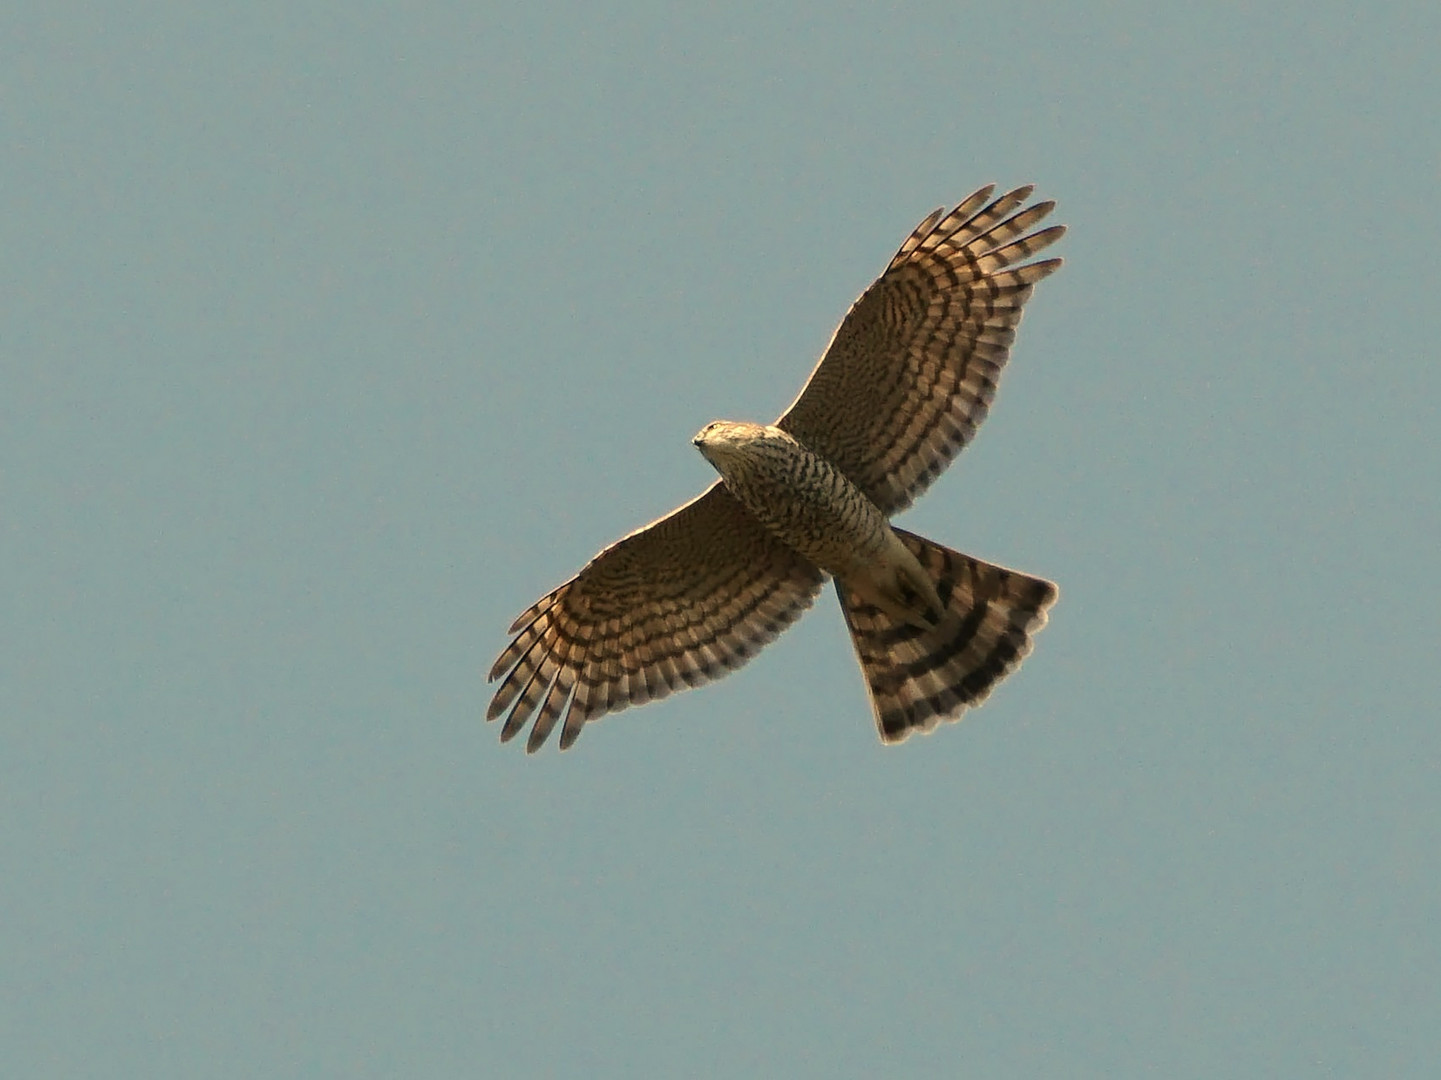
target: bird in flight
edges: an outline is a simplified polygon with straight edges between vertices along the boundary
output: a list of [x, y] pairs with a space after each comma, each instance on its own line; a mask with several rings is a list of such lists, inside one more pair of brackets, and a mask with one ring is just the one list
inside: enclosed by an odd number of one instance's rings
[[505, 717], [500, 739], [508, 742], [533, 719], [526, 750], [535, 752], [559, 723], [561, 750], [573, 745], [587, 721], [713, 680], [740, 666], [805, 612], [831, 577], [867, 684], [879, 736], [887, 744], [960, 718], [1026, 657], [1058, 594], [1054, 583], [971, 557], [889, 524], [889, 517], [910, 506], [969, 441], [989, 410], [1025, 304], [1037, 283], [1060, 268], [1060, 258], [1024, 262], [1062, 236], [1065, 226], [1035, 227], [1055, 206], [1050, 200], [1026, 206], [1033, 189], [1027, 185], [995, 197], [993, 184], [924, 219], [847, 313], [799, 396], [774, 424], [713, 421], [693, 442], [721, 476], [702, 495], [602, 550], [577, 575], [526, 609], [508, 629], [513, 638], [488, 673], [500, 681], [486, 719]]

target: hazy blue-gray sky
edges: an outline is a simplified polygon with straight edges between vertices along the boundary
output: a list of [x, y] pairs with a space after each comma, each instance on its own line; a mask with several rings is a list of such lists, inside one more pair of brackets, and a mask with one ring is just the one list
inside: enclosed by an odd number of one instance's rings
[[[419, 1], [411, 4], [20, 4], [0, 19], [0, 964], [0, 1045], [7, 1075], [42, 1077], [736, 1076], [1429, 1077], [1441, 1050], [1441, 732], [1438, 721], [1441, 477], [1439, 8], [1436, 4], [964, 5], [500, 5]], [[992, 179], [1059, 199], [1067, 267], [1037, 291], [992, 415], [974, 444], [903, 522], [951, 545], [1057, 579], [1063, 596], [1029, 663], [965, 724], [882, 749], [832, 596], [738, 676], [590, 727], [573, 752], [526, 756], [483, 722], [487, 671], [512, 616], [608, 542], [696, 493], [713, 475], [688, 439], [713, 417], [769, 420], [792, 398], [841, 315], [920, 216]]]

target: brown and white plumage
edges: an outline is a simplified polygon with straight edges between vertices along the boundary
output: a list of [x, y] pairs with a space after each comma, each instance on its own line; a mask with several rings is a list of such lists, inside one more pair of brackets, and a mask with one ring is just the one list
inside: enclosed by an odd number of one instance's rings
[[941, 719], [956, 720], [965, 709], [982, 703], [997, 682], [1016, 667], [1031, 650], [1031, 637], [1043, 627], [1058, 593], [1055, 584], [964, 555], [898, 528], [896, 532], [932, 576], [945, 614], [933, 627], [921, 627], [896, 620], [879, 608], [857, 597], [838, 582], [838, 595], [868, 687], [879, 732], [886, 742], [900, 741], [913, 731], [931, 731]]
[[888, 515], [908, 507], [970, 440], [989, 409], [1025, 304], [1035, 284], [1061, 267], [1060, 258], [1015, 266], [1061, 237], [1063, 225], [1026, 233], [1055, 207], [1049, 200], [1018, 211], [1033, 189], [1026, 185], [988, 202], [994, 186], [979, 189], [949, 213], [937, 209], [910, 234], [881, 277], [866, 290], [843, 319], [806, 386], [776, 424], [839, 467]]
[[1023, 263], [1063, 234], [1060, 226], [1031, 231], [1054, 204], [1023, 205], [1033, 189], [1025, 186], [994, 199], [988, 185], [949, 212], [938, 210], [914, 229], [881, 276], [852, 306], [799, 397], [773, 427], [717, 421], [699, 433], [695, 442], [723, 477], [703, 495], [603, 550], [577, 576], [530, 607], [509, 628], [514, 637], [489, 673], [500, 682], [487, 718], [505, 716], [503, 742], [534, 721], [526, 748], [536, 750], [560, 722], [562, 749], [571, 745], [587, 720], [711, 680], [740, 666], [809, 607], [828, 576], [833, 574], [871, 697], [878, 729], [887, 743], [961, 715], [1022, 660], [1057, 593], [1053, 584], [977, 560], [890, 526], [886, 519], [912, 502], [967, 443], [988, 411], [1025, 302], [1036, 283], [1060, 267], [1060, 259]]
[[524, 611], [509, 628], [516, 636], [489, 672], [492, 680], [509, 671], [490, 704], [488, 720], [510, 710], [501, 738], [508, 741], [535, 715], [527, 749], [537, 750], [570, 704], [561, 735], [562, 749], [572, 744], [586, 720], [710, 681], [740, 666], [812, 605], [826, 578], [817, 567], [777, 541], [718, 481], [698, 498], [603, 550], [575, 577]]

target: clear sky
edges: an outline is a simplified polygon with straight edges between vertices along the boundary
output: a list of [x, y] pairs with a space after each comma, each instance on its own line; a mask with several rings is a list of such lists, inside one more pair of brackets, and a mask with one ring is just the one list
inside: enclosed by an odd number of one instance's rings
[[[1430, 1077], [1441, 1052], [1441, 617], [1441, 387], [1438, 246], [1441, 218], [1441, 5], [1343, 4], [318, 4], [14, 4], [0, 22], [0, 1047], [13, 1077], [911, 1076]], [[1034, 182], [1068, 225], [1064, 269], [1037, 290], [989, 422], [903, 523], [953, 546], [1057, 580], [1063, 593], [1030, 661], [965, 723], [882, 748], [833, 596], [737, 676], [591, 726], [573, 750], [528, 756], [483, 722], [489, 667], [511, 618], [606, 544], [699, 491], [714, 475], [688, 440], [714, 417], [769, 420], [792, 398], [841, 315], [920, 217], [986, 182]]]

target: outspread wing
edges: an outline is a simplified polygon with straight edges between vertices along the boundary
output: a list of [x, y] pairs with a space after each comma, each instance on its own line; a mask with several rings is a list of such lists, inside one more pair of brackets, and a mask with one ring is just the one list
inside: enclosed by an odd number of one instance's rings
[[1034, 189], [1027, 185], [991, 200], [994, 185], [981, 188], [948, 213], [940, 209], [919, 224], [881, 275], [851, 307], [799, 397], [776, 424], [833, 463], [887, 514], [906, 508], [969, 441], [987, 413], [1026, 301], [1037, 283], [1060, 267], [1060, 258], [1016, 265], [1061, 237], [1064, 226], [1029, 231], [1054, 208], [1050, 200], [1020, 209]]
[[774, 539], [718, 481], [698, 498], [603, 550], [575, 577], [527, 609], [509, 628], [515, 637], [491, 668], [490, 680], [504, 676], [487, 712], [487, 720], [508, 712], [501, 739], [510, 740], [535, 716], [526, 749], [536, 751], [562, 720], [561, 749], [571, 746], [587, 720], [709, 681], [739, 667], [808, 609], [827, 577], [820, 569]]

